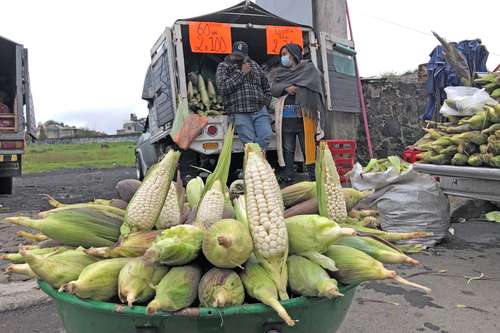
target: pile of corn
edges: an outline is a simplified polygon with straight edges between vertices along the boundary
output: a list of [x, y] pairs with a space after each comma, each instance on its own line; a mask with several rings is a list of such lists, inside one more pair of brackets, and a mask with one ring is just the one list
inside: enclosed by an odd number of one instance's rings
[[200, 74], [192, 72], [187, 75], [187, 94], [189, 109], [194, 112], [204, 115], [211, 115], [213, 116], [222, 115], [223, 105], [222, 97], [217, 94], [215, 87], [211, 79], [206, 79]]
[[450, 117], [448, 123], [439, 123], [429, 122], [428, 127], [424, 129], [427, 133], [411, 147], [422, 152], [416, 155], [420, 163], [447, 165], [500, 168], [500, 103], [490, 102], [472, 116], [460, 117]]
[[[191, 180], [184, 189], [179, 176], [173, 181], [180, 153], [171, 151], [150, 170], [142, 183], [131, 182], [118, 184], [120, 196], [126, 203], [126, 209], [116, 208], [104, 199], [89, 203], [64, 205], [50, 198], [54, 209], [40, 213], [40, 218], [10, 217], [4, 221], [39, 230], [39, 234], [22, 234], [39, 242], [34, 245], [22, 247], [18, 253], [4, 254], [2, 258], [13, 262], [6, 270], [42, 279], [61, 292], [71, 293], [81, 298], [145, 306], [144, 311], [148, 314], [164, 311], [174, 312], [188, 307], [226, 307], [258, 302], [268, 305], [291, 327], [296, 323], [279, 301], [298, 296], [335, 298], [343, 296], [338, 286], [368, 281], [388, 279], [429, 292], [427, 288], [401, 278], [395, 271], [387, 269], [384, 264], [420, 264], [387, 241], [425, 236], [420, 233], [405, 234], [389, 233], [367, 227], [376, 224], [376, 212], [354, 210], [354, 204], [367, 193], [341, 188], [334, 162], [327, 146], [321, 143], [317, 171], [318, 183], [302, 183], [281, 191], [273, 171], [256, 144], [248, 144], [245, 148], [244, 173], [244, 194], [230, 201], [227, 183], [233, 134], [230, 127], [217, 166], [205, 183], [199, 178]], [[285, 209], [291, 202], [300, 204], [315, 199], [316, 211], [287, 217]]]

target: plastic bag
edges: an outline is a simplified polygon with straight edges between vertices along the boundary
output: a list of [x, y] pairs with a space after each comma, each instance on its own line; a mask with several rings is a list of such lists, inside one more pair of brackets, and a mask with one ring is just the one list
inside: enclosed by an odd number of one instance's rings
[[386, 171], [382, 172], [363, 172], [363, 168], [361, 164], [356, 163], [350, 173], [350, 180], [352, 187], [359, 191], [372, 190], [377, 190], [393, 183], [403, 181], [410, 175], [411, 177], [412, 166], [409, 166], [409, 169], [401, 173], [392, 166], [389, 167]]
[[173, 122], [172, 128], [170, 135], [173, 141], [182, 149], [188, 149], [193, 140], [197, 138], [201, 133], [202, 130], [208, 122], [208, 117], [202, 116], [189, 112], [187, 102], [181, 101], [178, 108]]
[[480, 89], [473, 87], [456, 86], [452, 87], [451, 86], [444, 89], [446, 93], [447, 97], [440, 110], [440, 113], [446, 116], [469, 116], [481, 111], [486, 103], [496, 103], [484, 89]]
[[403, 176], [398, 179], [393, 179], [389, 185], [381, 188], [371, 195], [360, 202], [361, 206], [375, 207], [379, 210], [381, 226], [383, 230], [391, 232], [409, 232], [420, 231], [431, 232], [435, 235], [427, 238], [404, 241], [399, 242], [408, 244], [417, 243], [429, 246], [434, 245], [444, 238], [448, 236], [448, 230], [450, 226], [450, 207], [448, 199], [441, 190], [439, 184], [430, 175], [422, 174], [411, 169], [400, 176]]

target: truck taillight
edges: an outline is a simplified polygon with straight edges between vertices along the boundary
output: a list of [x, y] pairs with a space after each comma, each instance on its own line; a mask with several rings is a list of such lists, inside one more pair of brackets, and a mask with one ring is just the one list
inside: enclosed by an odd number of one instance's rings
[[14, 141], [1, 141], [0, 144], [1, 149], [23, 149], [24, 147], [24, 141], [22, 140], [18, 140]]
[[216, 126], [212, 125], [211, 125], [207, 127], [207, 134], [211, 136], [213, 136], [217, 135], [218, 130]]

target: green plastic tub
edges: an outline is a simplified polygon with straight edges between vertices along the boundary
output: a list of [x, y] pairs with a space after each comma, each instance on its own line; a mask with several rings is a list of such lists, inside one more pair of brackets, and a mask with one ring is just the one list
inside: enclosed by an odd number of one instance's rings
[[147, 315], [145, 306], [138, 306], [128, 307], [124, 305], [98, 301], [84, 300], [69, 294], [59, 292], [43, 281], [37, 282], [43, 291], [53, 298], [67, 333], [213, 333], [223, 332], [230, 333], [327, 333], [336, 332], [346, 315], [350, 306], [357, 286], [347, 286], [339, 289], [345, 296], [332, 300], [321, 298], [310, 298], [300, 297], [281, 302], [291, 317], [298, 321], [294, 327], [289, 327], [268, 307], [262, 304], [251, 304], [220, 309], [210, 308], [190, 308], [174, 314], [160, 312], [154, 315]]

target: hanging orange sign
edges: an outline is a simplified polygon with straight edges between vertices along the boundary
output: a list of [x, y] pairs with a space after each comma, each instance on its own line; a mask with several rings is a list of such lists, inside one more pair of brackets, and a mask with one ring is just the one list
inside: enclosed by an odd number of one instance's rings
[[266, 26], [267, 54], [279, 54], [281, 47], [289, 43], [294, 43], [299, 45], [303, 48], [303, 40], [302, 31], [300, 27], [281, 26]]
[[208, 53], [227, 54], [231, 53], [232, 49], [231, 29], [230, 24], [210, 22], [189, 22], [189, 40], [191, 49], [193, 53]]

